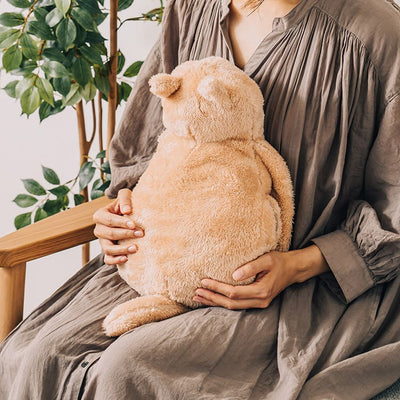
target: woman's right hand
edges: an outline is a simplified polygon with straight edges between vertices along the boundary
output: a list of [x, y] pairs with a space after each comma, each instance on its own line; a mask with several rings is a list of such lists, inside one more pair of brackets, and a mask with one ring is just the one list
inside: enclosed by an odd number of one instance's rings
[[144, 236], [144, 231], [140, 228], [135, 226], [134, 222], [126, 216], [132, 213], [131, 194], [131, 190], [127, 189], [121, 189], [116, 199], [106, 207], [101, 208], [94, 213], [93, 219], [96, 224], [94, 231], [95, 235], [99, 240], [102, 250], [105, 255], [104, 262], [109, 265], [113, 265], [126, 262], [128, 254], [137, 252], [137, 246], [134, 242], [121, 245], [118, 244], [118, 240], [138, 238]]

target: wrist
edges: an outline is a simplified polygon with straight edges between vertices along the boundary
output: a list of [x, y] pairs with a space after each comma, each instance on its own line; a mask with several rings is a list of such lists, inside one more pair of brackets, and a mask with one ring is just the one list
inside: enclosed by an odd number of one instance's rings
[[294, 279], [296, 283], [301, 283], [311, 278], [321, 274], [330, 271], [329, 266], [320, 250], [317, 245], [314, 244], [302, 249], [292, 251], [292, 263], [295, 273]]

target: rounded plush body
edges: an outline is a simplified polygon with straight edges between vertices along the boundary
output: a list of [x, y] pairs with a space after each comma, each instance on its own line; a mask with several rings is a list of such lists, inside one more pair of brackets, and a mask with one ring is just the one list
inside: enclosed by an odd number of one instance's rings
[[[290, 241], [294, 210], [292, 185], [288, 169], [282, 157], [265, 141], [263, 133], [263, 97], [257, 84], [242, 71], [228, 61], [218, 57], [210, 57], [197, 61], [189, 61], [180, 65], [170, 74], [157, 74], [150, 79], [151, 91], [162, 99], [164, 130], [159, 137], [157, 149], [145, 171], [132, 191], [133, 221], [145, 229], [145, 236], [136, 240], [138, 251], [128, 256], [128, 262], [118, 266], [120, 276], [142, 296], [115, 307], [105, 320], [103, 325], [108, 336], [116, 336], [142, 324], [167, 318], [200, 306], [192, 299], [203, 278], [211, 278], [231, 284], [238, 284], [232, 277], [232, 273], [240, 266], [272, 250], [287, 251]], [[249, 284], [250, 279], [239, 284]]]

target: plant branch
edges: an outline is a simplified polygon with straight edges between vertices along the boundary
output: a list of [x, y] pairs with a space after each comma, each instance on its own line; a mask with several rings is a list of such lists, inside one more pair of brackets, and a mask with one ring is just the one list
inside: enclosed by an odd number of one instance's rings
[[107, 146], [106, 150], [108, 159], [108, 151], [110, 143], [115, 131], [116, 116], [117, 98], [117, 82], [116, 80], [118, 64], [118, 57], [117, 28], [118, 6], [118, 0], [110, 0], [110, 11], [110, 62], [109, 79], [110, 87], [108, 95], [108, 118], [107, 141]]

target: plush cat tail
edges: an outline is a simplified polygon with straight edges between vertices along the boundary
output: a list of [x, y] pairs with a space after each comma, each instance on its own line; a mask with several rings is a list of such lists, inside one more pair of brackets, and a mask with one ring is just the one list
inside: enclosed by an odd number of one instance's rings
[[169, 318], [183, 313], [190, 310], [188, 308], [179, 303], [174, 301], [163, 295], [149, 295], [135, 298], [119, 305], [114, 308], [105, 319], [103, 322], [103, 328], [107, 336], [112, 337], [119, 336], [128, 331], [134, 328], [144, 324]]
[[281, 156], [269, 143], [263, 140], [261, 141], [256, 141], [255, 150], [260, 157], [271, 176], [272, 180], [272, 185], [273, 191], [272, 195], [277, 201], [281, 211], [282, 233], [276, 250], [281, 251], [287, 251], [290, 245], [294, 214], [294, 193], [293, 186], [289, 170], [284, 160]]
[[183, 79], [164, 73], [160, 73], [153, 76], [149, 79], [150, 91], [157, 96], [161, 98], [166, 98], [170, 96], [174, 93], [180, 88]]

